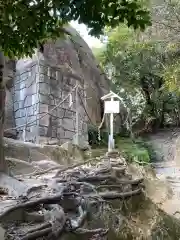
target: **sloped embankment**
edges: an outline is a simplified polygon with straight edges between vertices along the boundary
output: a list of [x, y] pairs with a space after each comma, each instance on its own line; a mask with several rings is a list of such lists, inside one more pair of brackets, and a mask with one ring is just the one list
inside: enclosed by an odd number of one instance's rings
[[[161, 206], [171, 196], [171, 192], [166, 182], [161, 181], [156, 178], [152, 169], [140, 167], [136, 165], [127, 165], [126, 161], [115, 152], [108, 156], [104, 155], [96, 158], [87, 160], [83, 162], [80, 151], [72, 147], [67, 152], [64, 148], [57, 146], [36, 146], [6, 139], [6, 144], [8, 147], [8, 161], [11, 162], [11, 170], [15, 174], [17, 179], [9, 178], [1, 173], [0, 216], [0, 220], [6, 232], [6, 239], [13, 240], [17, 238], [21, 240], [40, 239], [59, 239], [67, 240], [80, 239], [86, 240], [105, 239], [119, 240], [140, 239], [180, 239], [180, 222], [172, 216], [161, 210]], [[29, 154], [32, 158], [27, 162]]]

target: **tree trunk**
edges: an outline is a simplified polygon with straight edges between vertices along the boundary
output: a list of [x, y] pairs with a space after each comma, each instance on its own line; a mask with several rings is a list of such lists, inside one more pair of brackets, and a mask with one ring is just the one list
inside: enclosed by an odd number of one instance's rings
[[4, 150], [3, 137], [4, 131], [4, 127], [5, 109], [5, 102], [6, 94], [5, 83], [3, 82], [3, 78], [4, 60], [4, 56], [2, 52], [0, 52], [0, 172], [7, 172], [8, 170], [7, 164], [5, 160]]

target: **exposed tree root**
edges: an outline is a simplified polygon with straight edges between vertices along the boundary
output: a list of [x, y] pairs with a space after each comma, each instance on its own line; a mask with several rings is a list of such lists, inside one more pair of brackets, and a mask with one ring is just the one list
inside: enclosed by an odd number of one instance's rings
[[98, 190], [103, 189], [119, 189], [121, 192], [122, 186], [121, 184], [116, 185], [110, 184], [112, 185], [102, 185], [96, 186], [97, 191]]
[[33, 164], [19, 159], [7, 157], [6, 156], [5, 160], [11, 162], [15, 164], [23, 164], [29, 167], [35, 167]]
[[34, 240], [38, 238], [43, 236], [47, 236], [48, 234], [52, 233], [52, 227], [49, 227], [39, 230], [29, 233], [25, 236], [20, 239], [22, 240]]
[[34, 227], [36, 228], [30, 229], [27, 233], [27, 235], [31, 233], [40, 231], [41, 230], [46, 229], [51, 227], [51, 225], [48, 221], [48, 223], [45, 223], [38, 227]]
[[[85, 235], [85, 239], [90, 239], [93, 235], [98, 235], [101, 240], [101, 236], [108, 234], [108, 229], [99, 228], [89, 230], [83, 228], [88, 220], [88, 213], [92, 212], [92, 207], [95, 202], [99, 207], [103, 203], [108, 204], [108, 201], [116, 199], [124, 200], [128, 198], [142, 193], [142, 185], [143, 179], [130, 180], [128, 175], [126, 175], [126, 167], [121, 164], [115, 166], [113, 161], [113, 168], [109, 159], [108, 162], [108, 167], [101, 159], [101, 167], [98, 163], [98, 168], [89, 166], [80, 167], [98, 159], [91, 159], [81, 163], [75, 164], [58, 170], [53, 179], [47, 180], [46, 184], [30, 188], [26, 192], [26, 198], [19, 198], [19, 202], [14, 206], [7, 208], [2, 212], [0, 214], [0, 222], [4, 222], [4, 218], [6, 219], [12, 214], [19, 211], [24, 212], [22, 223], [33, 221], [33, 228], [25, 232], [18, 230], [16, 225], [14, 226], [19, 240], [34, 240], [40, 237], [47, 237], [44, 239], [55, 240], [60, 239], [61, 235], [70, 233]], [[58, 169], [54, 167], [41, 172], [38, 176], [54, 169]], [[33, 195], [38, 191], [38, 198]], [[42, 195], [45, 190], [46, 196]], [[14, 233], [9, 232], [11, 237]], [[10, 231], [8, 226], [6, 232]], [[19, 228], [21, 230], [21, 222]], [[41, 191], [38, 190], [42, 187]], [[33, 179], [34, 172], [32, 176]], [[36, 225], [41, 223], [41, 225]]]
[[106, 235], [108, 233], [108, 229], [101, 229], [103, 228], [88, 230], [90, 229], [86, 229], [80, 228], [78, 229], [73, 233], [78, 234], [86, 234], [90, 235], [88, 234], [94, 235], [95, 234]]
[[52, 167], [48, 169], [37, 172], [39, 171], [37, 171], [32, 174], [30, 174], [30, 176], [34, 176], [39, 175], [39, 176], [50, 172], [55, 170], [59, 170], [57, 169], [62, 168], [62, 166], [56, 166]]
[[[37, 228], [36, 230], [32, 232], [28, 232], [26, 236], [22, 237], [21, 240], [33, 240], [38, 238], [38, 237], [50, 235], [52, 233], [52, 229], [50, 225], [51, 224], [47, 224], [49, 223], [45, 224], [41, 227]], [[90, 229], [78, 228], [80, 229], [73, 230], [69, 230], [69, 232], [74, 233], [72, 234], [83, 235], [88, 235], [90, 237], [96, 234], [100, 234], [102, 236], [107, 234], [108, 233], [108, 229], [101, 229], [103, 228], [88, 230]], [[64, 230], [64, 232], [68, 232], [68, 230]]]
[[2, 218], [6, 215], [18, 209], [22, 209], [23, 208], [25, 209], [34, 207], [35, 205], [44, 204], [56, 204], [58, 202], [60, 203], [63, 199], [65, 195], [72, 196], [76, 195], [77, 197], [78, 195], [78, 194], [73, 192], [71, 193], [65, 193], [64, 196], [61, 192], [61, 194], [58, 194], [54, 196], [50, 196], [34, 200], [18, 204], [17, 205], [10, 208], [5, 211], [1, 214], [0, 215], [0, 222]]
[[40, 223], [44, 222], [44, 215], [36, 213], [36, 212], [31, 213], [29, 212], [25, 212], [24, 215], [27, 222], [33, 222]]
[[96, 176], [92, 176], [80, 177], [78, 180], [78, 181], [83, 182], [98, 182], [108, 180], [116, 181], [117, 180], [116, 177], [115, 177], [111, 175], [94, 175]]
[[136, 195], [140, 194], [142, 191], [141, 189], [137, 189], [132, 191], [121, 193], [113, 192], [109, 192], [105, 193], [104, 191], [104, 193], [100, 193], [100, 196], [105, 200], [121, 199], [125, 199], [133, 196]]
[[87, 160], [86, 161], [75, 164], [64, 168], [59, 170], [60, 171], [57, 171], [56, 175], [53, 177], [56, 178], [62, 173], [65, 171], [78, 167], [92, 162], [94, 161], [98, 161], [97, 160], [96, 158], [92, 158]]
[[27, 190], [27, 194], [28, 196], [31, 192], [40, 190], [48, 186], [45, 184], [44, 185], [37, 186], [33, 186], [31, 187]]
[[60, 168], [61, 170], [62, 166], [57, 166], [59, 165], [52, 167], [44, 170], [40, 169], [42, 170], [37, 170], [32, 173], [28, 174], [24, 174], [21, 176], [32, 176], [30, 177], [34, 176], [38, 176], [39, 174], [39, 176], [50, 172], [56, 170], [58, 170]]

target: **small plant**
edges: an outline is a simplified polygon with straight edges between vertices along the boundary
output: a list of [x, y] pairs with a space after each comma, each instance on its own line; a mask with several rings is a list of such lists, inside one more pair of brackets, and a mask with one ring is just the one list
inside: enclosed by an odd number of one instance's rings
[[116, 136], [116, 147], [120, 150], [121, 154], [125, 157], [128, 162], [137, 162], [140, 164], [147, 164], [151, 162], [151, 156], [148, 149], [147, 149], [145, 145], [142, 144], [140, 140], [135, 141], [130, 138], [127, 138], [118, 136], [117, 138]]
[[157, 158], [156, 154], [151, 144], [146, 141], [148, 140], [139, 138], [134, 141], [140, 146], [144, 148], [148, 151], [151, 163], [152, 162], [154, 162], [158, 159]]

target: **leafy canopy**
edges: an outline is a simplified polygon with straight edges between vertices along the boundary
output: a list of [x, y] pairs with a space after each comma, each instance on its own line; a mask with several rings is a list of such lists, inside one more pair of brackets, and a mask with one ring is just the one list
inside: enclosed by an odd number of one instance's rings
[[180, 100], [178, 92], [177, 83], [180, 78], [179, 61], [180, 51], [176, 51], [180, 48], [178, 43], [170, 43], [165, 41], [155, 40], [139, 40], [138, 36], [139, 32], [132, 29], [122, 24], [106, 33], [109, 35], [109, 41], [100, 53], [100, 50], [96, 53], [101, 65], [107, 73], [110, 73], [115, 91], [119, 93], [129, 107], [131, 108], [132, 114], [137, 115], [138, 112], [144, 112], [139, 116], [151, 116], [157, 119], [159, 123], [164, 121], [163, 118], [165, 114], [171, 115], [172, 119], [178, 101]]
[[180, 36], [180, 2], [177, 0], [171, 0], [161, 1], [151, 0], [150, 8], [152, 19], [152, 26], [147, 28], [145, 32], [135, 31], [122, 24], [115, 28], [107, 28], [107, 34], [109, 37], [109, 41], [101, 52], [96, 50], [95, 54], [97, 55], [101, 65], [104, 69], [111, 77], [113, 83], [112, 86], [118, 94], [120, 94], [124, 101], [131, 110], [133, 122], [139, 121], [139, 127], [136, 123], [136, 129], [151, 124], [152, 128], [162, 127], [167, 124], [180, 125], [180, 91], [179, 87], [180, 81], [180, 46], [179, 42]]
[[9, 56], [18, 56], [31, 54], [33, 49], [37, 47], [38, 43], [48, 38], [57, 37], [63, 33], [63, 29], [62, 26], [72, 20], [78, 20], [78, 22], [86, 24], [90, 31], [90, 35], [98, 36], [102, 33], [105, 26], [115, 27], [121, 22], [125, 22], [128, 26], [132, 26], [136, 29], [138, 28], [145, 29], [145, 26], [150, 24], [150, 18], [149, 11], [143, 7], [141, 0], [63, 0], [0, 0], [0, 45], [5, 54]]

